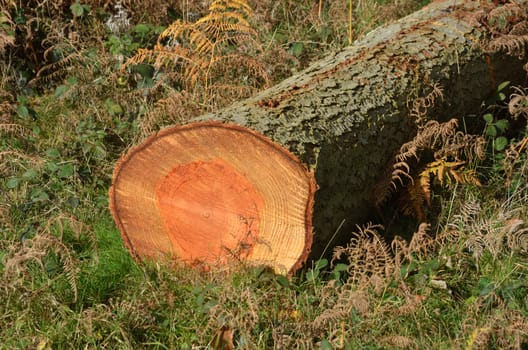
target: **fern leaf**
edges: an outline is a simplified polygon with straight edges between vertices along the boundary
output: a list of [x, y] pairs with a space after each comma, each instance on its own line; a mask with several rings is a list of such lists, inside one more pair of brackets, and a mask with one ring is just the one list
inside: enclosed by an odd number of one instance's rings
[[[160, 34], [157, 44], [152, 50], [138, 50], [137, 54], [126, 62], [124, 66], [148, 62], [158, 69], [176, 67], [178, 71], [176, 76], [185, 89], [193, 93], [198, 90], [203, 90], [199, 93], [207, 100], [212, 100], [205, 95], [217, 91], [210, 86], [217, 86], [239, 82], [240, 86], [248, 85], [252, 88], [267, 86], [269, 80], [267, 72], [259, 61], [254, 58], [262, 50], [256, 39], [257, 33], [249, 23], [252, 13], [250, 6], [243, 0], [215, 0], [211, 4], [207, 15], [193, 23], [180, 20], [174, 22]], [[238, 91], [248, 91], [243, 88]], [[231, 89], [232, 93], [238, 89]]]
[[406, 187], [406, 190], [408, 195], [407, 199], [407, 203], [402, 203], [403, 214], [416, 217], [420, 221], [426, 221], [425, 209], [428, 201], [427, 196], [419, 182], [416, 182]]
[[441, 185], [445, 184], [443, 180], [450, 181], [452, 176], [456, 183], [465, 183], [464, 179], [456, 169], [465, 164], [465, 161], [455, 161], [451, 162], [444, 159], [440, 159], [427, 164], [426, 169], [421, 174], [427, 173], [433, 175], [435, 175]]
[[411, 175], [410, 177], [410, 167], [406, 162], [402, 161], [401, 162], [395, 163], [393, 166], [394, 169], [392, 173], [391, 183], [396, 191], [397, 188], [396, 183], [396, 181], [399, 181], [402, 186], [404, 185], [404, 180], [403, 182], [402, 176], [406, 177], [407, 178], [413, 183], [413, 179]]
[[419, 181], [419, 185], [422, 193], [423, 193], [425, 200], [426, 203], [429, 207], [431, 200], [431, 194], [430, 183], [431, 179], [430, 172], [426, 170], [421, 173], [420, 172]]

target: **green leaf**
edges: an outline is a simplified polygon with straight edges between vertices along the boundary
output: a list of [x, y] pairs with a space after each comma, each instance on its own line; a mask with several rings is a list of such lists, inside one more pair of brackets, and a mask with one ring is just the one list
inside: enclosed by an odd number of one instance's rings
[[6, 181], [6, 187], [10, 189], [14, 189], [18, 187], [20, 180], [19, 178], [10, 178], [10, 179]]
[[494, 118], [492, 114], [490, 113], [488, 113], [484, 115], [483, 118], [488, 124], [491, 124], [492, 123]]
[[494, 146], [495, 150], [500, 151], [504, 150], [506, 148], [508, 144], [508, 140], [506, 137], [503, 136], [497, 137], [494, 142]]
[[35, 188], [37, 189], [33, 189], [30, 196], [31, 196], [31, 201], [34, 202], [40, 202], [44, 201], [49, 200], [49, 195], [41, 188]]
[[130, 67], [131, 72], [140, 74], [144, 79], [148, 78], [152, 78], [154, 75], [155, 70], [154, 67], [148, 64], [137, 64]]
[[85, 9], [84, 8], [77, 0], [75, 3], [70, 6], [70, 9], [72, 13], [75, 17], [81, 17], [83, 14]]
[[328, 340], [325, 339], [320, 342], [320, 349], [323, 350], [333, 350], [333, 346], [332, 345]]
[[495, 290], [495, 284], [492, 282], [482, 286], [482, 287], [479, 293], [479, 296], [485, 296], [489, 294]]
[[69, 163], [65, 164], [64, 164], [59, 167], [59, 171], [57, 175], [60, 178], [68, 178], [72, 176], [74, 172], [74, 168], [73, 164]]
[[30, 169], [26, 171], [22, 176], [24, 179], [29, 180], [36, 178], [39, 174], [39, 172], [35, 169]]
[[113, 116], [117, 115], [121, 115], [123, 114], [123, 110], [121, 106], [119, 104], [108, 98], [108, 99], [105, 100], [105, 105], [109, 113]]
[[54, 95], [56, 98], [60, 98], [61, 97], [67, 92], [68, 88], [66, 85], [59, 85], [55, 90]]
[[47, 168], [52, 172], [58, 171], [59, 167], [56, 163], [57, 162], [51, 161], [47, 163]]
[[489, 125], [487, 126], [485, 134], [488, 136], [493, 137], [497, 136], [497, 130], [495, 126], [493, 125]]
[[103, 146], [98, 145], [92, 148], [93, 157], [96, 159], [101, 160], [105, 158], [107, 153]]
[[195, 301], [198, 306], [202, 306], [205, 302], [205, 298], [204, 294], [201, 293], [196, 296], [196, 300]]
[[77, 79], [75, 77], [71, 76], [67, 78], [67, 84], [68, 86], [72, 86], [76, 84], [77, 83]]
[[19, 105], [17, 108], [17, 112], [19, 116], [25, 119], [28, 119], [29, 117], [29, 110], [26, 106], [22, 105]]
[[289, 50], [290, 53], [296, 57], [298, 57], [302, 54], [304, 50], [304, 46], [303, 43], [299, 42], [294, 42], [296, 43], [291, 44]]
[[320, 270], [328, 266], [328, 260], [323, 258], [323, 259], [318, 260], [315, 265], [315, 269]]
[[497, 88], [498, 93], [499, 92], [503, 90], [508, 86], [510, 85], [510, 81], [506, 81], [502, 82]]
[[285, 276], [281, 275], [277, 275], [276, 278], [277, 283], [283, 287], [288, 288], [290, 285], [289, 281]]
[[79, 198], [77, 197], [69, 197], [67, 201], [68, 205], [69, 205], [74, 208], [77, 208], [79, 206], [80, 202]]
[[46, 151], [46, 155], [50, 158], [59, 158], [60, 156], [60, 152], [56, 149], [49, 149]]
[[307, 281], [312, 282], [314, 282], [317, 278], [319, 275], [319, 271], [317, 270], [309, 270], [308, 272], [307, 270], [306, 277]]
[[58, 192], [62, 190], [63, 188], [64, 187], [62, 182], [61, 181], [57, 181], [57, 182], [54, 181], [48, 184], [48, 188], [52, 191], [50, 192]]
[[334, 266], [333, 271], [338, 272], [348, 271], [348, 265], [343, 263], [339, 263]]
[[504, 101], [506, 99], [506, 95], [504, 93], [500, 92], [499, 91], [498, 96], [499, 101]]
[[499, 119], [495, 124], [496, 128], [500, 131], [503, 132], [509, 128], [509, 121], [505, 119]]
[[150, 26], [149, 26], [145, 24], [141, 23], [134, 26], [133, 30], [134, 32], [139, 34], [144, 35], [148, 34], [150, 30]]
[[478, 298], [475, 296], [471, 296], [465, 300], [464, 303], [466, 306], [470, 306], [474, 304], [477, 300]]

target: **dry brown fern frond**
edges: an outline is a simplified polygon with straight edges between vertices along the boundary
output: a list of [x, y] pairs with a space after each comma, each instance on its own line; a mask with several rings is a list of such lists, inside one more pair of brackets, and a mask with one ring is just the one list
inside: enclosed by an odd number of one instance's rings
[[481, 205], [479, 201], [474, 199], [468, 199], [461, 204], [457, 214], [453, 215], [452, 219], [447, 225], [453, 230], [461, 230], [464, 228], [468, 228], [471, 230], [473, 229], [473, 225], [479, 220], [479, 216], [482, 210]]
[[[123, 68], [142, 63], [152, 64], [157, 69], [177, 68], [183, 88], [192, 93], [199, 91], [204, 95], [204, 100], [208, 101], [209, 97], [223, 91], [222, 86], [233, 86], [229, 91], [237, 93], [236, 97], [247, 97], [257, 89], [269, 85], [269, 75], [257, 58], [263, 51], [257, 39], [257, 32], [251, 27], [250, 20], [253, 14], [248, 4], [243, 0], [214, 0], [210, 6], [208, 14], [194, 23], [178, 20], [174, 22], [164, 31], [160, 35], [157, 43], [152, 50], [142, 49], [138, 50], [137, 54], [126, 62]], [[235, 88], [241, 85], [248, 88]]]
[[326, 309], [320, 314], [315, 318], [312, 324], [312, 327], [317, 330], [328, 329], [329, 325], [336, 323], [349, 317], [351, 308], [350, 306], [344, 306], [339, 303], [331, 309]]
[[404, 189], [398, 197], [396, 203], [399, 210], [403, 215], [416, 217], [420, 221], [426, 221], [426, 210], [429, 200], [430, 194], [423, 189], [426, 188], [429, 192], [429, 183], [422, 183], [422, 179], [419, 181], [414, 181], [404, 187]]
[[528, 34], [523, 35], [505, 35], [501, 36], [496, 39], [492, 40], [488, 45], [488, 50], [492, 52], [504, 52], [512, 56], [517, 56], [520, 58], [524, 58], [528, 44]]
[[391, 249], [394, 255], [394, 262], [395, 268], [394, 270], [397, 274], [404, 263], [409, 263], [417, 259], [424, 259], [435, 249], [435, 239], [429, 234], [430, 228], [430, 224], [424, 222], [419, 225], [418, 230], [414, 233], [410, 242], [408, 242], [399, 236], [396, 236], [391, 243]]
[[[425, 209], [430, 206], [432, 181], [435, 180], [442, 186], [450, 185], [456, 183], [480, 185], [480, 181], [473, 170], [465, 167], [466, 163], [484, 157], [484, 151], [485, 141], [483, 137], [474, 135], [469, 135], [457, 130], [458, 122], [455, 118], [443, 123], [433, 120], [427, 122], [418, 128], [417, 135], [410, 141], [401, 146], [399, 153], [395, 157], [392, 169], [390, 184], [392, 193], [397, 192], [401, 187], [405, 188], [398, 201], [402, 212], [406, 215], [412, 215], [425, 222]], [[391, 192], [387, 190], [379, 191], [382, 199], [376, 202], [379, 207], [389, 198]], [[431, 154], [435, 159], [425, 164], [420, 164], [424, 156], [431, 157]]]
[[485, 236], [481, 232], [476, 232], [469, 236], [465, 241], [464, 246], [468, 249], [470, 253], [472, 253], [474, 260], [475, 258], [477, 269], [479, 266], [479, 262], [487, 247]]
[[[421, 97], [415, 98], [412, 102], [412, 106], [409, 109], [409, 115], [412, 119], [418, 126], [422, 126], [424, 122], [428, 111], [435, 106], [435, 103], [438, 98], [443, 99], [443, 89], [438, 83], [430, 84], [432, 90], [425, 97]], [[407, 102], [409, 106], [411, 103]]]
[[435, 243], [435, 246], [438, 248], [449, 247], [454, 245], [460, 242], [461, 236], [461, 232], [457, 230], [446, 230], [444, 231], [436, 234], [434, 239]]
[[7, 177], [18, 171], [19, 169], [25, 167], [28, 163], [33, 167], [37, 168], [41, 168], [44, 164], [44, 160], [40, 157], [36, 157], [16, 150], [9, 149], [4, 151], [0, 151], [0, 174], [1, 174]]
[[516, 92], [510, 96], [510, 100], [508, 104], [508, 110], [510, 115], [516, 120], [520, 115], [524, 117], [528, 120], [528, 89], [520, 87], [512, 87]]
[[418, 228], [418, 229], [413, 235], [408, 247], [409, 254], [413, 255], [420, 259], [425, 259], [427, 255], [431, 252], [434, 245], [434, 239], [429, 233], [431, 226], [429, 223], [421, 223]]
[[411, 349], [419, 349], [418, 344], [411, 338], [407, 336], [399, 335], [392, 335], [390, 336], [385, 336], [380, 339], [380, 343], [384, 348]]
[[7, 8], [12, 6], [12, 3], [11, 6], [2, 7], [0, 11], [0, 55], [4, 53], [6, 48], [15, 44], [15, 38], [13, 34], [15, 29], [15, 25], [11, 18], [10, 14]]
[[510, 251], [515, 252], [528, 253], [528, 227], [523, 220], [519, 219], [512, 219], [507, 221], [504, 230], [506, 234], [506, 246]]
[[394, 266], [394, 262], [388, 246], [383, 237], [379, 235], [378, 230], [383, 229], [382, 225], [374, 225], [370, 223], [363, 228], [358, 226], [358, 232], [353, 232], [349, 243], [344, 247], [335, 247], [331, 263], [333, 264], [341, 259], [345, 259], [348, 266], [349, 283], [356, 285], [361, 288], [376, 287], [380, 277], [385, 283], [392, 273]]
[[395, 267], [394, 272], [396, 273], [400, 270], [404, 263], [408, 261], [408, 257], [410, 256], [408, 245], [408, 243], [405, 239], [400, 236], [396, 235], [393, 239], [391, 243], [391, 249], [393, 253], [394, 257], [394, 261]]
[[29, 135], [31, 131], [19, 124], [13, 123], [4, 124], [0, 123], [0, 134], [13, 135], [11, 136], [25, 137]]
[[14, 225], [12, 221], [11, 214], [10, 215], [11, 205], [9, 204], [0, 202], [0, 228], [4, 227], [8, 229], [4, 231], [6, 236], [7, 237], [0, 237], [0, 240], [5, 239], [7, 239], [8, 231], [12, 231], [14, 229]]
[[446, 122], [442, 123], [435, 120], [428, 121], [425, 125], [421, 126], [413, 140], [404, 144], [396, 157], [397, 161], [407, 161], [412, 158], [419, 159], [420, 152], [427, 150], [437, 152], [437, 156], [451, 156], [457, 160], [461, 159], [464, 154], [479, 156], [484, 154], [479, 147], [477, 150], [473, 144], [468, 144], [469, 141], [474, 141], [473, 136], [464, 134], [463, 132], [457, 132], [458, 124], [458, 119], [452, 119]]
[[28, 83], [32, 86], [36, 86], [40, 84], [45, 84], [53, 82], [57, 82], [61, 80], [70, 73], [72, 69], [83, 61], [82, 55], [77, 52], [72, 52], [61, 58], [43, 66], [39, 69], [35, 77]]
[[371, 294], [361, 288], [349, 283], [341, 286], [337, 286], [331, 282], [323, 288], [323, 294], [327, 291], [331, 290], [330, 295], [324, 295], [321, 298], [325, 305], [324, 311], [315, 318], [311, 325], [316, 333], [331, 326], [348, 319], [354, 310], [359, 314], [364, 316], [368, 315], [371, 310]]
[[449, 138], [444, 139], [445, 143], [440, 147], [438, 144], [433, 156], [436, 160], [444, 158], [459, 160], [463, 159], [470, 163], [477, 159], [479, 160], [485, 158], [485, 153], [486, 139], [480, 135], [474, 135], [466, 134], [460, 131], [458, 131]]
[[502, 164], [505, 174], [505, 186], [508, 187], [510, 186], [513, 180], [516, 169], [519, 169], [519, 173], [523, 176], [526, 171], [526, 163], [527, 162], [523, 161], [528, 153], [528, 135], [523, 138], [516, 143], [511, 143], [508, 149], [506, 150], [504, 160], [503, 158]]
[[[405, 182], [404, 182], [403, 178], [407, 178], [409, 181], [414, 182], [413, 178], [410, 174], [411, 172], [411, 168], [409, 164], [405, 161], [398, 161], [393, 166], [393, 170], [391, 176], [391, 184], [395, 191], [398, 189], [397, 182], [400, 186], [404, 186]], [[409, 153], [409, 155], [413, 156], [418, 159], [418, 154], [414, 153]]]
[[514, 2], [508, 2], [502, 6], [484, 6], [482, 10], [478, 14], [479, 20], [485, 24], [490, 30], [492, 34], [496, 35], [510, 33], [515, 26], [519, 23], [521, 23], [528, 18], [528, 12], [526, 8]]
[[45, 257], [52, 253], [57, 255], [62, 263], [63, 273], [71, 287], [74, 296], [74, 300], [77, 300], [78, 291], [77, 286], [77, 282], [78, 264], [74, 256], [71, 252], [56, 236], [43, 233], [37, 234], [34, 238], [25, 240], [19, 247], [18, 251], [7, 258], [4, 267], [4, 280], [11, 281], [13, 285], [18, 284], [22, 284], [27, 279], [31, 279], [29, 263], [33, 262], [40, 266], [43, 271], [47, 271], [43, 261]]
[[84, 223], [78, 220], [77, 218], [70, 214], [63, 213], [59, 213], [57, 216], [53, 216], [47, 221], [42, 230], [44, 234], [56, 236], [62, 242], [66, 231], [72, 232], [75, 238], [75, 239], [79, 240], [82, 235], [86, 235], [93, 248], [95, 248], [97, 239], [95, 235], [90, 229], [90, 227]]
[[491, 347], [501, 349], [521, 350], [526, 342], [528, 331], [528, 319], [519, 311], [511, 308], [502, 300], [496, 297], [494, 301], [495, 305], [492, 311], [489, 310], [489, 302], [484, 296], [477, 299], [468, 311], [466, 318], [463, 320], [462, 329], [467, 336], [464, 340], [466, 349], [485, 349]]
[[410, 141], [402, 145], [396, 158], [397, 164], [400, 162], [408, 162], [412, 159], [420, 160], [420, 153], [426, 150], [432, 150], [440, 148], [443, 145], [456, 134], [456, 129], [458, 126], [458, 121], [455, 119], [451, 119], [450, 121], [443, 123], [433, 120], [429, 121], [419, 129], [416, 136]]
[[498, 6], [491, 8], [484, 7], [478, 14], [479, 21], [486, 26], [490, 34], [491, 39], [487, 42], [480, 45], [490, 53], [500, 52], [504, 52], [510, 55], [521, 58], [525, 57], [528, 41], [528, 10], [521, 5], [512, 2], [508, 2], [502, 6]]
[[205, 107], [197, 102], [203, 99], [201, 97], [183, 90], [184, 91], [176, 91], [172, 92], [165, 98], [158, 100], [155, 105], [144, 117], [139, 120], [139, 132], [137, 138], [133, 143], [136, 144], [163, 127], [169, 125], [175, 125], [183, 124], [191, 119], [208, 111]]
[[30, 86], [39, 86], [43, 84], [53, 83], [57, 83], [61, 81], [73, 71], [78, 75], [88, 64], [86, 56], [86, 50], [82, 48], [85, 46], [84, 41], [88, 39], [80, 36], [76, 31], [74, 22], [58, 24], [52, 20], [46, 19], [41, 24], [42, 30], [46, 33], [45, 37], [40, 43], [41, 48], [38, 53], [39, 63], [35, 77], [29, 82]]
[[498, 215], [490, 217], [481, 207], [480, 203], [475, 200], [468, 200], [460, 205], [458, 211], [459, 213], [453, 216], [448, 225], [448, 229], [445, 234], [449, 234], [453, 238], [447, 237], [441, 239], [448, 239], [452, 242], [456, 239], [466, 249], [472, 254], [476, 267], [479, 268], [481, 259], [485, 254], [494, 260], [498, 260], [503, 254], [519, 253], [523, 254], [527, 252], [528, 246], [528, 231], [523, 220], [519, 218], [518, 209], [512, 211], [507, 209], [511, 204], [506, 204], [497, 209]]

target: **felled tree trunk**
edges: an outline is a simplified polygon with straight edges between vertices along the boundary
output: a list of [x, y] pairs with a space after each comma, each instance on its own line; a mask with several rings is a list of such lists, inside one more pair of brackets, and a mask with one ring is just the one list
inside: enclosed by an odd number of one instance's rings
[[[480, 6], [480, 1], [459, 1], [447, 0], [433, 3], [425, 8], [393, 24], [379, 28], [351, 46], [311, 65], [308, 69], [253, 97], [235, 104], [219, 112], [198, 117], [197, 121], [218, 121], [239, 126], [266, 136], [284, 148], [284, 152], [291, 152], [314, 173], [319, 188], [315, 195], [313, 222], [314, 233], [311, 257], [318, 259], [327, 245], [346, 242], [351, 228], [367, 219], [372, 210], [373, 190], [387, 164], [402, 144], [410, 140], [416, 132], [415, 122], [410, 115], [409, 104], [414, 98], [426, 95], [434, 84], [440, 84], [444, 89], [443, 100], [437, 100], [434, 107], [425, 112], [430, 118], [439, 119], [463, 116], [476, 110], [494, 88], [494, 84], [506, 80], [514, 81], [524, 76], [521, 61], [512, 57], [484, 54], [479, 43], [488, 41], [489, 33], [475, 18]], [[114, 196], [114, 218], [120, 220], [119, 196]], [[261, 153], [254, 166], [275, 161]], [[289, 183], [274, 183], [278, 192], [288, 190]], [[286, 269], [291, 271], [300, 266], [304, 256]], [[130, 170], [124, 166], [115, 174], [119, 186], [119, 175]], [[121, 223], [120, 227], [126, 238], [130, 229]], [[241, 144], [244, 153], [251, 153], [256, 151]], [[165, 150], [178, 154], [179, 148]], [[285, 231], [278, 233], [276, 237], [290, 234]], [[312, 193], [307, 190], [301, 195], [308, 196]], [[305, 198], [299, 202], [308, 203], [309, 199]], [[275, 260], [281, 257], [270, 253]], [[310, 230], [312, 225], [303, 225]], [[133, 156], [126, 161], [133, 162]]]

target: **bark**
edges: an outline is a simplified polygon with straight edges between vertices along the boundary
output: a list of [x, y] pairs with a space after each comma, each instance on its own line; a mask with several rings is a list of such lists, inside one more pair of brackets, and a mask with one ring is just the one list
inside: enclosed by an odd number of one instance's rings
[[[375, 30], [353, 45], [312, 64], [309, 68], [252, 98], [237, 103], [217, 113], [201, 116], [197, 120], [215, 120], [237, 124], [260, 132], [291, 151], [314, 171], [319, 189], [316, 193], [313, 222], [314, 236], [311, 258], [318, 259], [326, 246], [348, 241], [351, 228], [366, 221], [372, 211], [372, 191], [387, 164], [401, 146], [415, 135], [416, 126], [409, 116], [408, 101], [427, 94], [431, 84], [438, 83], [444, 88], [444, 98], [426, 113], [429, 117], [440, 120], [455, 117], [462, 117], [475, 112], [494, 88], [494, 84], [507, 80], [517, 82], [525, 76], [520, 59], [503, 55], [486, 55], [479, 45], [490, 38], [487, 29], [477, 21], [476, 14], [480, 7], [480, 1], [459, 1], [447, 0], [435, 2], [423, 9], [397, 22]], [[525, 6], [528, 1], [519, 1]]]

